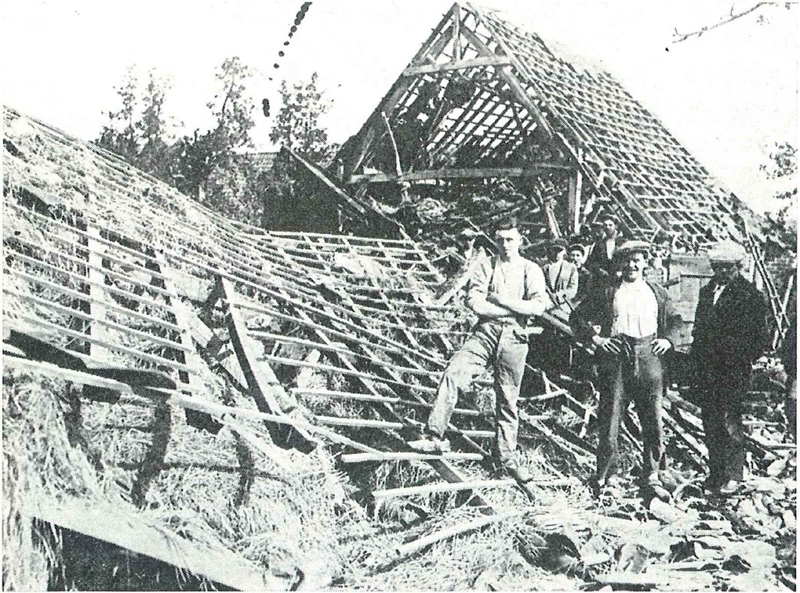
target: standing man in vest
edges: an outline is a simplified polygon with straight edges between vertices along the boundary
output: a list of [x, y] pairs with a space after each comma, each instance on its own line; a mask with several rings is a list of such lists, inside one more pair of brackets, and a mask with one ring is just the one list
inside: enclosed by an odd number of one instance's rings
[[566, 260], [566, 252], [568, 245], [566, 240], [558, 238], [552, 241], [548, 247], [547, 253], [549, 262], [544, 268], [544, 274], [551, 298], [558, 307], [568, 315], [572, 309], [571, 303], [575, 298], [578, 291], [578, 284], [579, 278], [577, 269], [573, 264]]
[[482, 262], [471, 279], [468, 289], [467, 305], [479, 318], [479, 323], [457, 353], [451, 359], [443, 374], [423, 438], [409, 444], [415, 449], [426, 452], [447, 452], [451, 446], [444, 436], [460, 393], [469, 387], [475, 377], [491, 365], [495, 372], [496, 416], [496, 435], [494, 450], [496, 464], [513, 477], [525, 481], [531, 478], [519, 466], [514, 458], [516, 447], [519, 421], [517, 403], [528, 350], [528, 336], [525, 330], [528, 318], [542, 314], [550, 305], [543, 274], [539, 266], [519, 255], [522, 238], [515, 218], [509, 218], [499, 224], [494, 232], [499, 254]]
[[732, 241], [723, 241], [710, 250], [708, 254], [713, 272], [712, 280], [700, 290], [695, 316], [691, 353], [709, 458], [709, 476], [706, 482], [706, 489], [727, 495], [735, 492], [742, 481], [746, 456], [744, 445], [743, 401], [748, 389], [752, 365], [763, 352], [767, 344], [768, 332], [766, 317], [767, 307], [762, 294], [741, 275], [741, 268], [747, 256], [745, 248]]
[[584, 245], [577, 243], [573, 243], [569, 249], [569, 260], [576, 268], [578, 272], [578, 289], [575, 298], [575, 304], [576, 306], [591, 294], [596, 283], [594, 275], [592, 271], [585, 267], [584, 263], [586, 258]]
[[600, 399], [598, 410], [599, 438], [597, 453], [597, 472], [591, 487], [597, 496], [617, 470], [619, 455], [618, 443], [620, 424], [627, 412], [630, 401], [634, 401], [642, 429], [643, 451], [642, 486], [660, 487], [659, 469], [663, 466], [664, 446], [661, 413], [663, 393], [663, 375], [662, 356], [679, 342], [681, 318], [663, 287], [645, 281], [644, 274], [650, 245], [642, 241], [628, 241], [615, 251], [622, 274], [621, 279], [611, 282], [579, 305], [573, 316], [575, 331], [596, 346], [599, 381]]
[[593, 246], [591, 252], [587, 258], [585, 265], [594, 273], [604, 277], [611, 276], [614, 272], [612, 264], [614, 255], [618, 247], [622, 244], [623, 240], [618, 228], [618, 219], [611, 213], [605, 213], [598, 219], [602, 224], [602, 231], [603, 235]]

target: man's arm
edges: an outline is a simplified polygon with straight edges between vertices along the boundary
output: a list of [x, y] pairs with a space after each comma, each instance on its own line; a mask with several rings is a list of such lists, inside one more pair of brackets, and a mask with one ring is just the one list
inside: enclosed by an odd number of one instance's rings
[[497, 318], [512, 316], [512, 311], [508, 308], [488, 300], [488, 290], [494, 263], [492, 258], [486, 258], [476, 270], [470, 282], [467, 300], [467, 305], [477, 316], [484, 318]]
[[552, 306], [550, 299], [547, 295], [545, 279], [540, 267], [530, 262], [526, 271], [526, 278], [525, 295], [529, 298], [521, 299], [510, 298], [497, 295], [489, 295], [488, 299], [489, 303], [504, 308], [514, 314], [526, 316], [535, 316], [540, 315]]
[[649, 283], [649, 285], [656, 294], [659, 301], [663, 302], [664, 312], [665, 324], [661, 331], [662, 336], [659, 336], [651, 342], [653, 354], [661, 355], [671, 349], [675, 349], [679, 342], [680, 338], [680, 331], [682, 327], [682, 318], [666, 290], [656, 284]]

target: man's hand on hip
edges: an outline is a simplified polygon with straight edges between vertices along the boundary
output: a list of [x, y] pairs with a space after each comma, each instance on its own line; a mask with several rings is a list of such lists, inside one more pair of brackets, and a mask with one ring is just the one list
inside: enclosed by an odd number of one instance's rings
[[605, 352], [611, 354], [619, 354], [621, 351], [618, 344], [612, 339], [607, 337], [602, 337], [597, 335], [592, 338], [593, 343], [600, 349]]
[[668, 350], [672, 348], [672, 345], [670, 341], [662, 338], [660, 339], [657, 338], [652, 341], [651, 344], [653, 354], [657, 355], [661, 355], [668, 351]]

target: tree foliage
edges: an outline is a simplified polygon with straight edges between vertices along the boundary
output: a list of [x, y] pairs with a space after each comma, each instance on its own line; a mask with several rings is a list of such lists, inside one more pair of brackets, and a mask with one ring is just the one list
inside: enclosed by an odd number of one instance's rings
[[321, 164], [330, 160], [334, 154], [337, 147], [329, 142], [327, 131], [320, 125], [320, 118], [331, 108], [331, 102], [325, 99], [323, 92], [318, 89], [318, 76], [315, 72], [308, 83], [295, 83], [290, 87], [284, 80], [280, 87], [281, 107], [274, 120], [269, 139], [274, 143], [288, 147], [315, 163]]
[[136, 122], [139, 101], [138, 94], [138, 80], [134, 67], [129, 67], [120, 86], [116, 88], [121, 104], [120, 110], [107, 112], [108, 122], [102, 129], [96, 144], [117, 154], [132, 164], [137, 164], [139, 150], [137, 141]]
[[[253, 117], [254, 104], [247, 90], [253, 75], [251, 69], [236, 56], [225, 60], [216, 71], [217, 91], [206, 105], [213, 117], [213, 125], [207, 130], [195, 129], [173, 142], [168, 133], [171, 121], [164, 110], [170, 85], [151, 70], [146, 86], [139, 85], [134, 68], [130, 68], [117, 90], [121, 107], [108, 113], [108, 122], [95, 143], [116, 153], [133, 165], [174, 186], [179, 190], [227, 216], [253, 225], [274, 224], [275, 196], [291, 201], [291, 184], [285, 171], [265, 172], [250, 152], [253, 147], [250, 135], [255, 125]], [[284, 82], [281, 88], [283, 107], [276, 117], [269, 139], [291, 147], [315, 162], [328, 160], [337, 148], [329, 143], [326, 131], [320, 126], [319, 118], [331, 107], [317, 88], [316, 73], [308, 84], [296, 84], [290, 89]], [[270, 221], [264, 220], [269, 211]]]
[[168, 155], [169, 145], [168, 123], [164, 110], [166, 95], [170, 87], [169, 80], [158, 76], [154, 69], [149, 72], [147, 83], [142, 91], [135, 69], [130, 67], [117, 91], [121, 106], [118, 111], [108, 111], [108, 122], [102, 129], [96, 144], [117, 154], [134, 166], [165, 181], [170, 182]]
[[247, 175], [234, 170], [242, 166], [241, 159], [237, 162], [235, 152], [252, 147], [249, 132], [255, 125], [252, 117], [253, 103], [245, 88], [252, 75], [250, 70], [237, 56], [225, 60], [216, 73], [220, 88], [207, 105], [215, 120], [215, 127], [203, 133], [198, 130], [180, 139], [175, 150], [177, 156], [174, 170], [175, 184], [183, 192], [209, 203], [213, 207], [218, 207], [227, 214], [233, 214], [237, 209], [231, 202], [230, 192], [223, 192], [218, 181], [206, 187], [212, 176], [227, 177], [236, 185], [232, 193], [240, 186], [237, 180], [245, 179]]
[[780, 243], [785, 248], [795, 251], [797, 243], [797, 148], [789, 142], [775, 143], [775, 148], [769, 155], [768, 163], [762, 164], [760, 168], [766, 175], [768, 179], [785, 179], [790, 181], [787, 185], [778, 190], [773, 197], [786, 203], [776, 212], [767, 214], [763, 228], [765, 235]]

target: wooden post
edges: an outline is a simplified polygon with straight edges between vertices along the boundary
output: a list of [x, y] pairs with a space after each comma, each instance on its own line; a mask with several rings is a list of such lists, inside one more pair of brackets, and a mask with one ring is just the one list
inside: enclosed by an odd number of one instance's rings
[[582, 171], [578, 166], [572, 173], [569, 180], [569, 218], [570, 232], [574, 234], [579, 233], [581, 222], [581, 211]]

